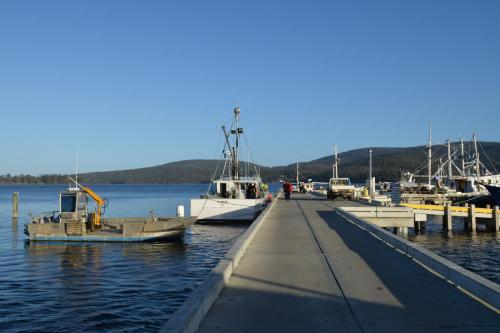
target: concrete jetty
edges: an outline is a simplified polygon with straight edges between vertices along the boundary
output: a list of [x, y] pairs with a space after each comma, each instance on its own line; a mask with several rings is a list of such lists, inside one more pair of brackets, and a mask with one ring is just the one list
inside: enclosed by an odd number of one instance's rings
[[442, 332], [500, 332], [500, 318], [498, 310], [481, 302], [462, 291], [450, 282], [431, 272], [405, 254], [387, 245], [334, 210], [336, 206], [352, 206], [360, 204], [344, 201], [328, 201], [309, 194], [294, 195], [291, 201], [279, 200], [268, 214], [217, 298], [198, 327], [198, 332]]

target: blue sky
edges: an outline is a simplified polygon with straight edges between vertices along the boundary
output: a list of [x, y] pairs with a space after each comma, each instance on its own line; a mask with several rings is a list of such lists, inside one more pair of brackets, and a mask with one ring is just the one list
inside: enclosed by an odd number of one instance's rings
[[139, 167], [192, 158], [214, 158], [221, 123], [229, 119], [236, 100], [242, 111], [242, 120], [256, 160], [265, 165], [278, 165], [318, 158], [331, 153], [334, 143], [342, 151], [369, 146], [409, 146], [425, 144], [429, 119], [433, 122], [434, 141], [439, 142], [462, 135], [468, 139], [475, 130], [481, 140], [499, 141], [500, 89], [500, 1], [126, 1], [0, 1], [0, 174], [69, 172], [74, 169], [75, 151], [79, 149], [81, 171], [94, 171]]

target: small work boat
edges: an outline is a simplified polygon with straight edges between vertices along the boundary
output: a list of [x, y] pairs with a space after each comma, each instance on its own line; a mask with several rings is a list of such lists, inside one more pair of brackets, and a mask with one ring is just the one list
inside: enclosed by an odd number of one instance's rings
[[[66, 191], [60, 193], [60, 207], [59, 211], [32, 217], [30, 223], [25, 225], [25, 233], [32, 241], [68, 241], [133, 242], [173, 239], [182, 237], [187, 229], [195, 222], [195, 218], [183, 218], [183, 211], [176, 217], [147, 217], [107, 218], [103, 217], [107, 202], [89, 188], [75, 181], [75, 186], [70, 188]], [[95, 201], [96, 207], [94, 212], [88, 212], [88, 199], [89, 195]]]

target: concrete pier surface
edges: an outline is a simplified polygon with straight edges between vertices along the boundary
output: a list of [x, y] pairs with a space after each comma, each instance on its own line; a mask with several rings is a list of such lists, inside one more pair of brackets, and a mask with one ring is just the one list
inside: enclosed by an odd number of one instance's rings
[[200, 325], [198, 332], [450, 332], [500, 332], [500, 316], [494, 311], [467, 295], [451, 284], [430, 272], [407, 256], [390, 247], [336, 213], [332, 208], [336, 205], [356, 205], [356, 203], [341, 201], [331, 202], [308, 194], [304, 195], [294, 195], [290, 201], [281, 200], [275, 205], [248, 248], [228, 282]]

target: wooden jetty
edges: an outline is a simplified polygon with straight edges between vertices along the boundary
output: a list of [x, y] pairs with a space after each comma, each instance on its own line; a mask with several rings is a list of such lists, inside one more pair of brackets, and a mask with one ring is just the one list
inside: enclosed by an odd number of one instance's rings
[[495, 231], [500, 231], [500, 211], [498, 205], [493, 208], [477, 208], [474, 204], [468, 205], [464, 207], [447, 205], [436, 205], [414, 204], [406, 204], [402, 203], [401, 206], [412, 208], [416, 215], [419, 214], [427, 216], [428, 215], [442, 216], [443, 220], [443, 229], [451, 231], [452, 229], [452, 217], [463, 217], [464, 225], [464, 230], [476, 231], [478, 223], [485, 225], [488, 230]]
[[341, 212], [338, 206], [361, 206], [357, 202], [337, 201], [330, 202], [310, 194], [293, 196], [291, 201], [276, 200], [237, 242], [233, 248], [212, 272], [210, 276], [190, 298], [171, 318], [162, 329], [163, 332], [436, 332], [500, 332], [500, 286], [478, 276], [369, 222], [364, 222], [345, 210]]

